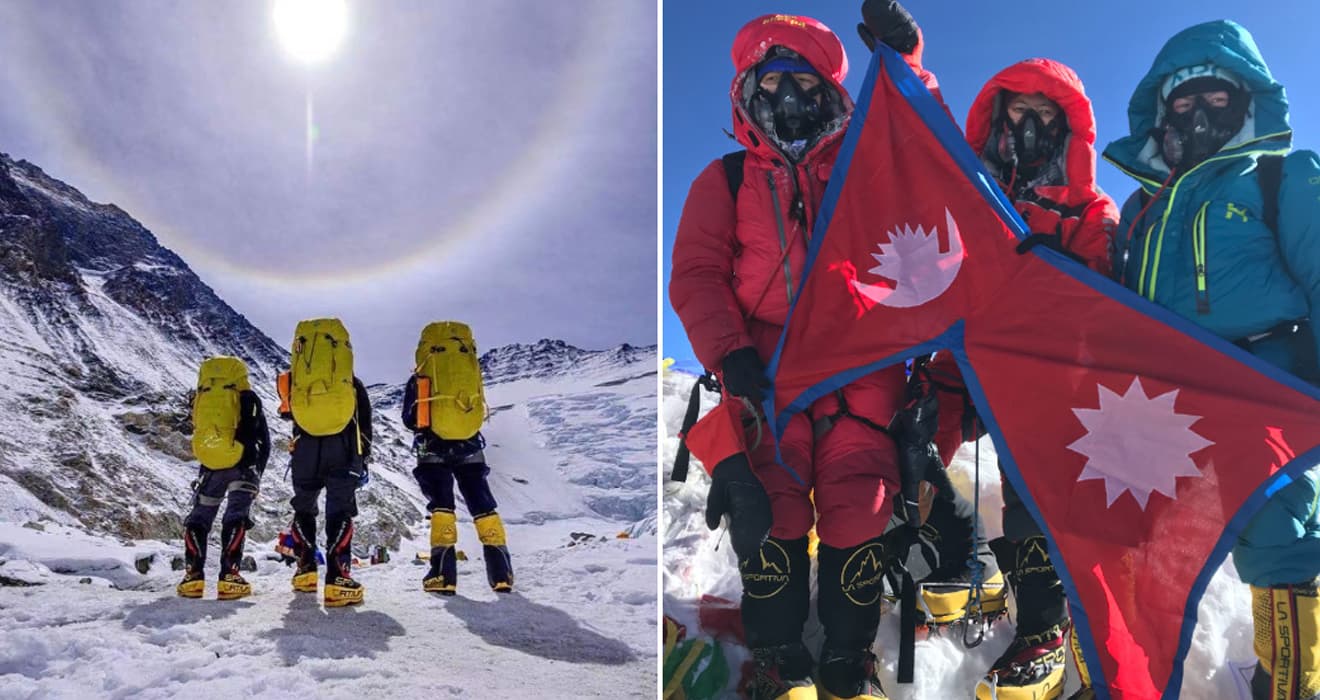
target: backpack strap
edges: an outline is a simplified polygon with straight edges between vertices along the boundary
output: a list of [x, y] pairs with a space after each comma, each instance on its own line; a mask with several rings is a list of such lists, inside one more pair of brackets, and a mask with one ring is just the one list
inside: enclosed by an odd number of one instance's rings
[[741, 150], [726, 154], [721, 158], [730, 193], [735, 203], [744, 178], [744, 167], [747, 151]]
[[1258, 157], [1256, 171], [1257, 179], [1263, 199], [1262, 219], [1269, 229], [1277, 235], [1278, 231], [1279, 201], [1284, 157], [1276, 155], [1266, 155]]
[[690, 450], [686, 443], [687, 432], [696, 424], [699, 416], [701, 392], [702, 387], [717, 394], [721, 394], [721, 386], [714, 372], [706, 371], [694, 384], [689, 396], [689, 401], [679, 433], [680, 441], [671, 475], [671, 481], [685, 482], [688, 474], [690, 459]]

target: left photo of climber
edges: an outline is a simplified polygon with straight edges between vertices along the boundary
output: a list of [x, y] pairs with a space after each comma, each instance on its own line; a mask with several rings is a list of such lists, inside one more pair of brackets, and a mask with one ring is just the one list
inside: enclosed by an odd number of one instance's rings
[[658, 687], [657, 436], [657, 4], [576, 0], [539, 7], [507, 1], [465, 6], [332, 0], [143, 3], [17, 0], [0, 6], [0, 444], [0, 696], [57, 698], [210, 696], [551, 697], [653, 698]]

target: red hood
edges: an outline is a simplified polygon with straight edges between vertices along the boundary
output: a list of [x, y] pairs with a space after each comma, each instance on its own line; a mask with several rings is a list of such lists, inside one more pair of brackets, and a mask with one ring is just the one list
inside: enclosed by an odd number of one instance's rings
[[[842, 42], [826, 25], [810, 17], [779, 14], [761, 16], [747, 23], [736, 35], [730, 54], [737, 72], [730, 89], [736, 138], [749, 151], [768, 158], [779, 158], [779, 152], [747, 113], [744, 107], [745, 92], [750, 71], [763, 60], [773, 46], [782, 46], [796, 52], [814, 68], [841, 96], [850, 115], [853, 103], [842, 84], [848, 70], [848, 62]], [[846, 129], [848, 118], [844, 117], [833, 130], [816, 144], [803, 160], [807, 161], [825, 146], [838, 140]]]
[[972, 104], [966, 122], [966, 138], [977, 154], [982, 153], [988, 139], [993, 118], [999, 108], [998, 99], [1003, 90], [1019, 93], [1041, 93], [1058, 105], [1066, 116], [1070, 133], [1066, 156], [1067, 187], [1069, 198], [1079, 202], [1094, 199], [1096, 156], [1094, 147], [1096, 138], [1095, 123], [1090, 100], [1085, 94], [1081, 80], [1072, 69], [1057, 61], [1033, 58], [1015, 64], [1001, 71], [987, 82]]

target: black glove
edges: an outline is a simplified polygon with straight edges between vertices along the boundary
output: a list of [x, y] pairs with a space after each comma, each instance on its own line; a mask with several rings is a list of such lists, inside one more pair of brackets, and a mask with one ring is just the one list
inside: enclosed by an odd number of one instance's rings
[[937, 448], [933, 442], [938, 426], [938, 400], [933, 390], [914, 378], [909, 403], [895, 415], [890, 430], [897, 446], [902, 495], [905, 508], [904, 518], [908, 527], [920, 528], [919, 497], [919, 482], [924, 481], [931, 483], [938, 491], [937, 498], [947, 500], [953, 499], [953, 490]]
[[724, 388], [733, 396], [745, 397], [758, 406], [763, 403], [765, 396], [764, 390], [770, 388], [771, 383], [766, 375], [765, 368], [755, 348], [748, 346], [731, 351], [722, 361], [722, 380]]
[[1038, 233], [1032, 233], [1021, 241], [1016, 248], [1016, 253], [1025, 254], [1038, 245], [1054, 250], [1082, 265], [1086, 265], [1086, 261], [1080, 256], [1064, 247], [1060, 235]]
[[706, 520], [709, 529], [718, 530], [724, 515], [729, 515], [730, 540], [740, 563], [757, 552], [770, 533], [773, 518], [769, 498], [762, 484], [752, 471], [745, 455], [739, 454], [721, 461], [712, 472], [712, 481], [707, 501]]
[[918, 26], [909, 12], [896, 0], [864, 0], [861, 10], [863, 21], [857, 27], [859, 35], [870, 51], [874, 51], [877, 42], [884, 43], [902, 55], [908, 55], [915, 49], [919, 41]]

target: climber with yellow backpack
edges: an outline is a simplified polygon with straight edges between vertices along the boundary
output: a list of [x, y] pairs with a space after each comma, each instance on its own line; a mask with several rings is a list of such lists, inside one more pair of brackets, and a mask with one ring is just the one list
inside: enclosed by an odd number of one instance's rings
[[292, 478], [294, 519], [291, 527], [298, 563], [291, 585], [296, 592], [317, 592], [318, 578], [315, 541], [319, 494], [323, 488], [326, 494], [326, 574], [323, 601], [328, 608], [362, 603], [365, 588], [351, 577], [353, 518], [357, 515], [356, 490], [366, 479], [372, 443], [371, 408], [365, 387], [353, 372], [353, 351], [347, 330], [337, 318], [302, 320], [295, 330], [289, 371], [279, 375], [280, 417], [293, 422], [290, 469]]
[[185, 575], [175, 590], [180, 597], [201, 598], [205, 590], [204, 569], [208, 536], [222, 502], [228, 500], [222, 521], [220, 570], [217, 587], [219, 600], [238, 599], [251, 594], [251, 587], [239, 573], [246, 533], [251, 526], [250, 511], [269, 457], [269, 432], [260, 399], [250, 388], [247, 366], [238, 357], [210, 357], [202, 363], [191, 406], [193, 428], [192, 445], [194, 455], [202, 465], [195, 483], [191, 510], [184, 520]]
[[512, 592], [513, 574], [505, 530], [487, 480], [489, 472], [483, 450], [486, 442], [480, 431], [487, 414], [480, 363], [471, 330], [465, 323], [446, 321], [428, 324], [422, 332], [415, 355], [416, 366], [406, 385], [402, 410], [404, 425], [415, 433], [414, 448], [418, 462], [413, 473], [429, 502], [431, 555], [430, 568], [423, 580], [423, 590], [448, 595], [456, 594], [457, 523], [454, 490], [456, 480], [482, 544], [489, 586], [497, 592]]

